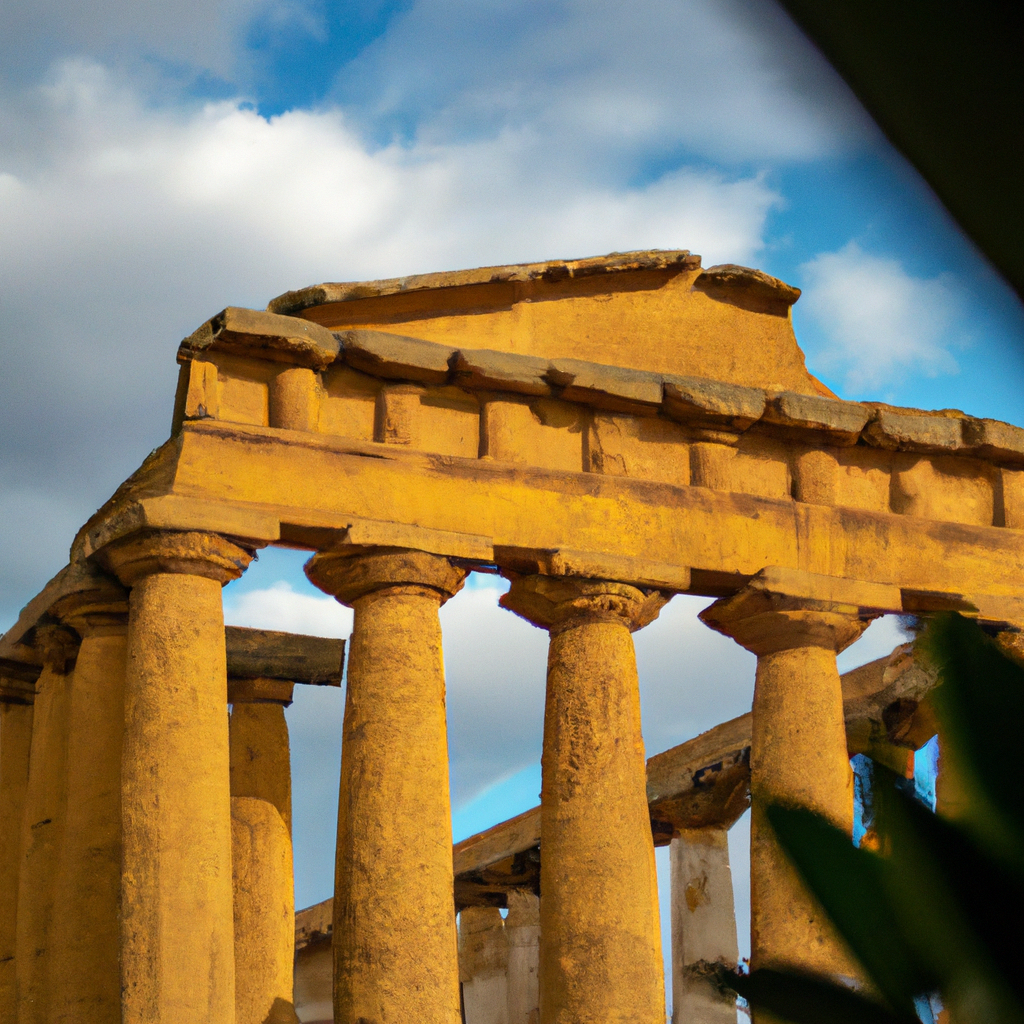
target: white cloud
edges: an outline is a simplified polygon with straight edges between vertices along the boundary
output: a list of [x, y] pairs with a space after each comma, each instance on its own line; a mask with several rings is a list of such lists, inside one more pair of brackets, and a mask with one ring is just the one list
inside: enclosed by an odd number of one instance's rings
[[823, 346], [814, 353], [813, 363], [823, 370], [845, 375], [847, 387], [854, 391], [869, 387], [890, 386], [911, 373], [932, 376], [958, 372], [957, 362], [949, 349], [963, 342], [958, 330], [962, 302], [952, 274], [926, 278], [911, 276], [898, 260], [865, 253], [855, 241], [836, 252], [820, 254], [800, 267], [807, 284], [798, 311], [815, 322], [825, 340]]
[[[226, 304], [260, 307], [279, 292], [311, 283], [647, 247], [688, 247], [714, 261], [751, 262], [760, 248], [766, 215], [779, 198], [757, 174], [732, 179], [712, 170], [680, 170], [641, 187], [592, 183], [587, 166], [548, 161], [559, 141], [528, 127], [472, 142], [368, 148], [339, 110], [297, 111], [269, 120], [235, 102], [222, 102], [194, 109], [154, 108], [95, 62], [63, 64], [47, 86], [0, 98], [0, 339], [5, 373], [0, 411], [0, 465], [14, 483], [65, 499], [71, 518], [80, 525], [167, 435], [176, 376], [174, 357], [177, 341]], [[65, 552], [72, 537], [43, 523], [46, 544]], [[0, 573], [11, 555], [0, 551]]]
[[288, 582], [280, 581], [268, 588], [248, 591], [235, 596], [231, 591], [225, 591], [224, 610], [226, 624], [282, 631], [326, 637], [345, 638], [350, 635], [352, 627], [352, 611], [329, 596], [315, 596], [296, 592]]
[[339, 73], [338, 95], [357, 100], [367, 123], [413, 129], [419, 138], [448, 140], [493, 133], [497, 126], [531, 125], [559, 138], [565, 154], [600, 153], [595, 176], [616, 165], [638, 167], [647, 159], [686, 150], [714, 160], [810, 159], [863, 144], [875, 131], [842, 81], [776, 4], [765, 0], [652, 0], [638, 5], [604, 0], [513, 0], [484, 4], [469, 0], [420, 0], [392, 22], [388, 32]]

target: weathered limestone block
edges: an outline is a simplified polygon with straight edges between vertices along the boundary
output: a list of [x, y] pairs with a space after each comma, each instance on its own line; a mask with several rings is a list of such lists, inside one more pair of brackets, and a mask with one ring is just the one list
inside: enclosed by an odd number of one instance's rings
[[121, 1024], [121, 987], [119, 945], [122, 846], [121, 783], [121, 756], [124, 728], [124, 688], [127, 662], [127, 595], [115, 580], [99, 581], [96, 589], [77, 592], [57, 603], [51, 611], [82, 638], [70, 684], [70, 710], [67, 755], [67, 810], [57, 873], [48, 984], [50, 1021], [62, 1024]]
[[583, 437], [589, 418], [588, 411], [576, 405], [546, 398], [520, 399], [491, 396], [483, 400], [481, 426], [481, 456], [500, 461], [523, 463], [542, 468], [579, 472], [583, 471]]
[[[24, 816], [28, 786], [33, 714], [33, 703], [0, 703], [0, 1020], [16, 1022], [18, 1013], [16, 955], [19, 879]], [[0, 668], [0, 681], [5, 676]]]
[[123, 845], [121, 943], [123, 1024], [149, 1024], [153, 1021], [201, 1020], [226, 1024], [235, 1020], [233, 912], [226, 659], [221, 587], [240, 575], [252, 553], [214, 534], [160, 532], [129, 535], [100, 550], [98, 559], [130, 587], [122, 787]]
[[709, 974], [716, 964], [735, 969], [739, 959], [727, 831], [723, 828], [684, 830], [671, 844], [673, 1024], [736, 1024], [735, 996], [721, 993]]
[[420, 339], [377, 331], [356, 329], [342, 332], [340, 336], [345, 362], [355, 369], [381, 377], [438, 384], [447, 382], [449, 375], [449, 363], [455, 354], [455, 348]]
[[172, 427], [172, 433], [176, 432], [184, 418], [188, 420], [210, 418], [218, 418], [220, 406], [217, 365], [207, 360], [193, 359], [183, 363], [179, 370], [178, 390], [176, 396], [174, 421]]
[[869, 407], [858, 403], [842, 401], [822, 396], [783, 392], [771, 396], [767, 402], [762, 420], [775, 426], [799, 431], [805, 436], [809, 433], [821, 436], [830, 444], [841, 445], [854, 445], [872, 413]]
[[304, 945], [296, 951], [294, 977], [294, 1000], [297, 1013], [303, 1024], [328, 1024], [333, 1021], [333, 956], [330, 938]]
[[990, 419], [980, 419], [966, 416], [962, 421], [962, 438], [964, 447], [981, 458], [1016, 463], [1024, 462], [1024, 429], [1010, 424]]
[[1024, 470], [1003, 468], [1000, 472], [1000, 485], [1002, 512], [1002, 525], [1010, 529], [1024, 529]]
[[505, 933], [508, 944], [508, 1024], [539, 1024], [540, 926], [540, 900], [532, 892], [512, 889], [507, 894], [508, 912], [505, 922]]
[[997, 471], [988, 464], [972, 459], [934, 456], [924, 457], [901, 453], [893, 457], [890, 498], [892, 510], [900, 514], [943, 521], [989, 526], [994, 524], [994, 486]]
[[760, 450], [756, 439], [745, 451], [734, 445], [711, 442], [699, 442], [691, 445], [691, 484], [716, 490], [736, 492], [774, 498], [789, 498], [791, 489], [790, 469], [784, 460], [772, 457], [773, 453], [770, 445], [766, 445]]
[[838, 465], [836, 500], [837, 505], [885, 514], [890, 511], [891, 458], [886, 452], [859, 446], [838, 449], [836, 453]]
[[269, 381], [269, 426], [278, 428], [305, 431], [315, 431], [319, 429], [320, 413], [320, 381], [318, 375], [309, 367], [291, 367], [280, 371]]
[[808, 574], [784, 573], [773, 583], [772, 574], [761, 574], [735, 596], [717, 601], [699, 616], [708, 626], [731, 637], [758, 656], [753, 707], [750, 765], [752, 810], [751, 839], [751, 967], [787, 965], [846, 977], [855, 976], [856, 966], [778, 845], [764, 812], [767, 801], [779, 801], [815, 809], [843, 829], [853, 829], [853, 784], [846, 743], [841, 686], [835, 656], [861, 635], [871, 616], [860, 613], [861, 599], [872, 605], [886, 598], [840, 586], [828, 600], [829, 583]]
[[77, 636], [63, 626], [49, 624], [36, 627], [36, 648], [41, 651], [44, 666], [36, 685], [28, 783], [21, 829], [21, 865], [18, 881], [18, 906], [16, 926], [16, 968], [19, 1024], [50, 1024], [49, 971], [52, 954], [54, 904], [57, 896], [55, 883], [66, 820], [68, 768], [68, 736], [71, 690], [69, 670], [77, 647]]
[[381, 380], [336, 363], [323, 373], [323, 393], [320, 409], [319, 431], [325, 433], [366, 441], [374, 441], [374, 431], [377, 397], [381, 389]]
[[477, 349], [460, 349], [456, 354], [452, 367], [455, 381], [463, 386], [475, 389], [518, 393], [533, 396], [549, 396], [552, 389], [545, 377], [549, 369], [549, 360], [525, 355]]
[[528, 576], [516, 578], [500, 604], [550, 632], [542, 771], [544, 795], [541, 810], [541, 1022], [545, 1024], [660, 1024], [665, 1020], [664, 990], [653, 844], [647, 807], [643, 745], [640, 729], [639, 692], [631, 632], [654, 620], [667, 598], [658, 591], [645, 593], [631, 586], [584, 579]]
[[722, 301], [729, 301], [745, 307], [751, 307], [782, 316], [788, 315], [789, 307], [795, 303], [801, 294], [801, 290], [759, 270], [732, 264], [723, 264], [707, 268], [694, 280], [694, 288]]
[[642, 415], [655, 415], [662, 402], [663, 393], [661, 375], [611, 366], [606, 366], [574, 359], [554, 359], [550, 363], [544, 379], [560, 389], [560, 397], [567, 401], [582, 402], [602, 408]]
[[480, 445], [480, 410], [476, 397], [458, 388], [429, 389], [413, 384], [385, 385], [378, 394], [374, 439], [379, 442], [406, 445], [421, 451], [472, 458], [478, 457]]
[[459, 973], [462, 989], [465, 1024], [509, 1024], [508, 991], [509, 946], [500, 910], [492, 907], [469, 907], [461, 912], [459, 922]]
[[329, 330], [309, 320], [267, 312], [233, 307], [228, 307], [203, 325], [181, 343], [178, 359], [196, 358], [212, 352], [221, 352], [301, 365], [321, 370], [334, 361], [340, 349], [340, 342]]
[[212, 358], [217, 370], [217, 419], [230, 422], [266, 426], [270, 424], [270, 394], [271, 386], [281, 368], [281, 364], [263, 360], [247, 359], [237, 355], [216, 353]]
[[378, 549], [377, 553], [359, 554], [341, 549], [316, 555], [305, 568], [313, 584], [354, 609], [354, 625], [350, 643], [343, 738], [334, 906], [335, 1020], [342, 1021], [370, 1020], [384, 1024], [457, 1024], [460, 1015], [446, 725], [439, 606], [461, 588], [466, 573], [444, 558], [413, 551]]
[[597, 411], [588, 427], [586, 448], [590, 471], [616, 476], [626, 476], [686, 486], [690, 483], [690, 453], [686, 435], [678, 424], [661, 418], [627, 416]]
[[686, 422], [695, 422], [728, 427], [738, 431], [744, 430], [761, 417], [764, 411], [766, 398], [763, 390], [698, 378], [690, 378], [665, 375], [663, 381], [665, 410], [669, 415]]
[[793, 461], [793, 496], [795, 500], [812, 504], [831, 505], [836, 504], [839, 488], [839, 465], [834, 451], [826, 449], [810, 449], [799, 453]]
[[862, 433], [866, 443], [890, 450], [914, 450], [924, 452], [944, 453], [956, 451], [963, 446], [962, 429], [963, 418], [938, 414], [927, 414], [914, 410], [903, 410], [880, 406]]

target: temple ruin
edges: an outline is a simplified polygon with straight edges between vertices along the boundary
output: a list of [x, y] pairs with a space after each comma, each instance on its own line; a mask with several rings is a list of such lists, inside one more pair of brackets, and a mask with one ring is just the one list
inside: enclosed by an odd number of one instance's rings
[[[735, 1021], [735, 1006], [708, 981], [707, 965], [738, 958], [726, 831], [751, 806], [752, 965], [784, 963], [848, 977], [857, 972], [775, 845], [762, 812], [769, 796], [815, 808], [849, 830], [854, 817], [850, 755], [864, 754], [905, 774], [936, 728], [927, 697], [933, 681], [908, 646], [840, 678], [835, 658], [879, 615], [956, 609], [979, 618], [1015, 646], [1024, 620], [1024, 430], [990, 419], [840, 400], [808, 372], [790, 321], [798, 290], [747, 267], [708, 267], [685, 251], [657, 251], [308, 288], [276, 298], [265, 311], [227, 308], [181, 343], [171, 434], [74, 537], [68, 565], [26, 607], [0, 645], [0, 1020], [28, 1024], [284, 1024], [458, 1024], [664, 1024], [666, 1011], [654, 846], [671, 845], [673, 1023]], [[550, 633], [540, 807], [452, 847], [440, 609], [472, 571], [501, 572], [512, 584], [501, 605]], [[675, 593], [714, 598], [700, 618], [758, 656], [752, 712], [645, 760], [633, 639]], [[284, 711], [296, 685], [341, 685], [344, 659], [346, 692], [334, 900], [294, 913], [289, 748]], [[268, 544], [309, 550], [308, 579], [355, 612], [349, 642], [224, 626], [220, 591]], [[956, 814], [956, 780], [945, 781], [944, 810]]]

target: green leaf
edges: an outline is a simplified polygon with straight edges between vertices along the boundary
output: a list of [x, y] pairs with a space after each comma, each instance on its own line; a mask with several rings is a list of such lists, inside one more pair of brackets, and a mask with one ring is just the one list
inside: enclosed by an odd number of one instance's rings
[[916, 1013], [897, 1015], [876, 1001], [824, 977], [792, 971], [761, 969], [746, 975], [723, 971], [720, 980], [722, 984], [734, 989], [757, 1010], [764, 1010], [791, 1024], [899, 1024], [920, 1024]]
[[768, 818], [786, 852], [888, 1004], [899, 1013], [913, 1016], [913, 997], [936, 987], [937, 978], [924, 967], [903, 931], [882, 878], [885, 863], [875, 853], [854, 848], [847, 834], [807, 809], [774, 805], [767, 808]]

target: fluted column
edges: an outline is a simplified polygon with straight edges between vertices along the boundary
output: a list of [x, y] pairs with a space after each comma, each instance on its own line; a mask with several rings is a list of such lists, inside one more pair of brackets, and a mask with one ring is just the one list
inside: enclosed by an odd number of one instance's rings
[[664, 1024], [665, 1002], [654, 850], [647, 806], [645, 760], [641, 733], [639, 689], [631, 632], [653, 620], [667, 599], [658, 592], [647, 593], [628, 585], [576, 578], [532, 576], [516, 578], [501, 604], [550, 632], [542, 767], [540, 1024]]
[[291, 779], [288, 729], [283, 710], [291, 703], [292, 683], [275, 680], [229, 680], [229, 698], [233, 706], [230, 721], [230, 760], [234, 905], [234, 930], [236, 1005], [235, 1024], [297, 1024], [293, 998], [293, 973], [295, 930], [293, 857], [291, 827]]
[[105, 587], [78, 592], [60, 601], [50, 612], [82, 637], [70, 683], [65, 826], [57, 873], [48, 981], [50, 1021], [61, 1024], [120, 1024], [119, 916], [121, 879], [121, 753], [124, 724], [124, 686], [127, 638], [127, 595], [112, 579]]
[[777, 843], [764, 811], [767, 801], [811, 808], [847, 831], [853, 831], [853, 782], [847, 749], [841, 687], [835, 656], [860, 636], [868, 622], [854, 605], [806, 600], [772, 592], [755, 583], [734, 596], [711, 604], [700, 616], [709, 627], [728, 635], [757, 656], [751, 743], [751, 967], [786, 966], [841, 976], [855, 976], [856, 966]]
[[339, 552], [317, 554], [305, 567], [311, 582], [355, 610], [349, 653], [342, 754], [333, 929], [336, 1024], [408, 1024], [456, 1024], [460, 1020], [445, 697], [439, 606], [461, 588], [465, 573], [442, 557], [413, 551], [381, 550], [355, 555]]
[[0, 1021], [17, 1021], [16, 953], [17, 912], [23, 821], [28, 784], [33, 715], [33, 678], [39, 671], [25, 673], [18, 671], [13, 689], [24, 692], [16, 697], [6, 698], [7, 673], [0, 667], [0, 684], [6, 695], [0, 706]]
[[48, 971], [50, 962], [56, 875], [64, 832], [66, 804], [68, 719], [70, 698], [70, 670], [79, 639], [70, 629], [50, 623], [36, 627], [35, 645], [43, 659], [34, 706], [29, 773], [21, 834], [21, 862], [18, 891], [16, 967], [20, 1024], [48, 1024]]
[[234, 1021], [234, 954], [226, 662], [221, 586], [243, 573], [252, 553], [216, 534], [168, 531], [134, 534], [103, 549], [99, 558], [130, 587], [122, 777], [123, 848], [121, 946], [123, 1024], [227, 1024]]

